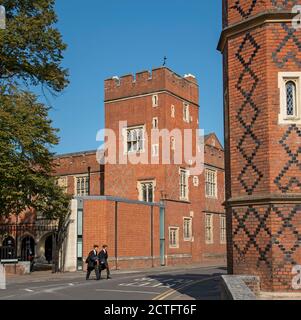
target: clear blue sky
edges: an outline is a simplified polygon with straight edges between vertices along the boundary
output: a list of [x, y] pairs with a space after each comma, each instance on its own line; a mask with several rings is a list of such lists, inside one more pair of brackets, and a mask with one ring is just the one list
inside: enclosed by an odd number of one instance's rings
[[214, 131], [223, 142], [222, 67], [222, 61], [221, 56], [216, 50], [221, 28], [221, 0], [148, 0], [116, 0], [112, 1], [96, 0], [81, 1], [77, 0], [57, 0], [56, 7], [59, 19], [58, 26], [68, 47], [65, 53], [64, 66], [70, 70], [70, 85], [58, 98], [50, 98], [53, 109], [50, 114], [54, 122], [54, 126], [60, 129], [61, 143], [53, 150], [58, 153], [64, 153], [95, 149], [100, 145], [96, 140], [96, 134], [98, 130], [104, 127], [104, 85], [103, 81], [111, 76], [132, 73], [161, 66], [165, 55], [168, 57], [167, 66], [181, 75], [188, 73], [194, 74], [198, 79], [200, 87], [200, 127], [205, 129], [206, 133]]

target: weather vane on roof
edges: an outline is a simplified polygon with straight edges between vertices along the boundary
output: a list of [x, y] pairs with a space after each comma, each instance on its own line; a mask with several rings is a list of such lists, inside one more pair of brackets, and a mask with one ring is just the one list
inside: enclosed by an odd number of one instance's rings
[[168, 57], [164, 56], [164, 59], [163, 66], [167, 65], [166, 64], [167, 58]]

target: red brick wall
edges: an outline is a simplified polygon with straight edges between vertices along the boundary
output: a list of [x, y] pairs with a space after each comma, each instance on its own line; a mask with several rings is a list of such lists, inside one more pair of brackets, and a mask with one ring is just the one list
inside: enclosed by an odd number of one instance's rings
[[295, 5], [294, 1], [270, 0], [238, 0], [240, 1], [234, 0], [223, 0], [224, 8], [227, 12], [227, 17], [225, 20], [226, 24], [233, 24], [241, 22], [249, 18], [260, 14], [266, 10], [275, 10], [284, 9], [289, 10]]
[[[181, 130], [183, 136], [184, 129], [198, 129], [198, 88], [196, 84], [178, 76], [166, 68], [162, 68], [153, 71], [151, 81], [144, 73], [136, 75], [136, 82], [132, 82], [132, 76], [122, 77], [120, 86], [115, 85], [115, 80], [107, 80], [105, 85], [106, 103], [105, 107], [106, 113], [106, 128], [111, 129], [115, 132], [118, 138], [120, 134], [119, 129], [119, 121], [127, 121], [128, 127], [140, 125], [146, 125], [146, 130], [148, 137], [151, 137], [152, 123], [152, 118], [157, 117], [159, 122], [159, 130], [166, 129], [171, 130], [176, 128]], [[107, 195], [120, 196], [136, 200], [138, 199], [137, 181], [145, 179], [156, 179], [155, 201], [159, 201], [163, 193], [168, 199], [179, 200], [179, 188], [178, 186], [180, 165], [162, 165], [162, 158], [158, 165], [134, 165], [130, 164], [124, 165], [117, 165], [107, 164], [105, 175], [105, 189]], [[158, 93], [159, 101], [159, 106], [155, 108], [152, 105], [152, 95], [137, 97], [129, 100], [107, 101], [112, 99], [125, 98], [129, 96], [140, 95], [147, 93], [154, 93], [163, 90], [170, 90], [174, 95], [164, 92]], [[190, 114], [192, 118], [192, 122], [188, 124], [183, 121], [183, 102], [190, 101]], [[151, 143], [148, 144], [148, 162], [151, 163]], [[171, 106], [175, 105], [175, 118], [171, 118]], [[120, 153], [119, 146], [117, 146], [117, 156]], [[192, 151], [195, 156], [195, 144]], [[183, 162], [183, 168], [188, 165]], [[159, 154], [162, 157], [162, 149]]]
[[[156, 180], [155, 203], [163, 199], [168, 199], [166, 213], [166, 234], [168, 243], [168, 226], [179, 226], [181, 238], [180, 249], [170, 249], [167, 243], [168, 264], [189, 263], [193, 261], [203, 261], [210, 254], [214, 257], [225, 255], [225, 245], [220, 243], [219, 239], [220, 229], [220, 220], [218, 215], [214, 221], [214, 229], [216, 233], [214, 245], [208, 246], [205, 242], [205, 229], [203, 217], [206, 209], [210, 210], [219, 215], [225, 212], [222, 203], [224, 199], [224, 163], [223, 149], [215, 135], [207, 136], [205, 151], [205, 164], [218, 167], [218, 185], [219, 195], [216, 200], [205, 200], [205, 178], [203, 173], [199, 175], [199, 186], [193, 186], [193, 176], [189, 180], [189, 203], [180, 202], [179, 175], [179, 167], [188, 168], [189, 164], [175, 165], [163, 165], [160, 161], [160, 165], [134, 165], [130, 164], [124, 165], [106, 165], [105, 176], [105, 190], [108, 195], [138, 200], [137, 180]], [[196, 149], [196, 130], [199, 126], [198, 89], [195, 79], [190, 78], [191, 81], [180, 77], [165, 67], [153, 71], [151, 80], [147, 72], [136, 75], [135, 83], [131, 75], [120, 78], [120, 85], [111, 79], [106, 81], [105, 88], [106, 127], [114, 130], [119, 136], [119, 121], [127, 121], [129, 127], [145, 124], [147, 133], [150, 138], [152, 126], [152, 118], [157, 117], [159, 121], [159, 130], [166, 129], [170, 131], [176, 128], [180, 129], [183, 137], [184, 129], [193, 129], [193, 143], [192, 154], [195, 155]], [[191, 211], [194, 215], [193, 234], [195, 238], [193, 243], [183, 242], [183, 217], [189, 217]], [[183, 121], [183, 102], [189, 102], [191, 122], [187, 123]], [[152, 105], [152, 93], [158, 93], [159, 101], [159, 106], [155, 108]], [[171, 105], [175, 106], [175, 118], [171, 117]], [[148, 145], [148, 159], [151, 160], [151, 145]], [[215, 147], [208, 146], [215, 141]], [[169, 94], [163, 90], [170, 90]], [[117, 146], [117, 155], [120, 151]]]
[[[152, 267], [151, 250], [151, 207], [138, 204], [130, 204], [118, 202], [118, 238], [117, 243], [118, 269], [130, 268]], [[106, 243], [109, 247], [110, 263], [112, 268], [116, 268], [115, 249], [115, 202], [103, 200], [84, 200], [84, 221], [83, 244], [83, 254], [84, 259], [92, 249], [94, 244], [101, 246]], [[154, 266], [160, 265], [160, 244], [159, 221], [159, 208], [153, 207], [153, 244]]]
[[[300, 41], [301, 30], [292, 30], [291, 23], [281, 23], [277, 21], [273, 23], [266, 23], [256, 27], [249, 27], [229, 38], [224, 49], [225, 113], [226, 163], [227, 177], [226, 181], [228, 206], [228, 243], [229, 271], [238, 274], [255, 274], [261, 277], [262, 289], [273, 291], [292, 291], [292, 268], [294, 264], [300, 264], [300, 202], [294, 195], [300, 194], [300, 169], [297, 158], [293, 157], [292, 153], [297, 153], [300, 136], [298, 125], [278, 125], [278, 117], [280, 110], [280, 93], [278, 87], [278, 72], [301, 71], [301, 53], [296, 41]], [[256, 1], [229, 1], [225, 7], [229, 26], [263, 12], [267, 9], [276, 9], [281, 1]], [[251, 9], [250, 14], [246, 17], [233, 6], [241, 2], [245, 11]], [[293, 2], [289, 2], [284, 9], [290, 10]], [[301, 5], [300, 0], [293, 3]]]
[[96, 155], [96, 151], [87, 152], [77, 153], [69, 155], [64, 155], [56, 157], [54, 161], [54, 174], [59, 177], [67, 177], [68, 181], [68, 194], [74, 195], [76, 190], [75, 189], [75, 178], [76, 176], [85, 174], [88, 175], [88, 168], [90, 167], [90, 196], [100, 195], [101, 184], [104, 184], [104, 166], [98, 163]]

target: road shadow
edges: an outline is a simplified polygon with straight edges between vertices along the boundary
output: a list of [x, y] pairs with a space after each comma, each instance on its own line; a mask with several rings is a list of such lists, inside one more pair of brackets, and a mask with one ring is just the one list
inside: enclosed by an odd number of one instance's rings
[[166, 286], [166, 290], [171, 289], [175, 291], [172, 295], [166, 297], [166, 300], [221, 300], [221, 276], [227, 273], [227, 269], [219, 268], [218, 272], [211, 274], [193, 273], [189, 273], [177, 275], [173, 274], [157, 275], [148, 275], [148, 278], [155, 280], [160, 283], [164, 286]]

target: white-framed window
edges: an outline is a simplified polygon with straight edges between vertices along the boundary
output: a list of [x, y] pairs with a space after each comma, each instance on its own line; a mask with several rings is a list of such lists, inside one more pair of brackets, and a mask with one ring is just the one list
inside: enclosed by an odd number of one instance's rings
[[152, 146], [152, 156], [154, 157], [158, 157], [159, 155], [159, 144], [155, 144], [153, 145]]
[[176, 149], [176, 141], [175, 137], [171, 137], [171, 150], [175, 151]]
[[189, 218], [184, 218], [183, 229], [184, 237], [184, 241], [191, 241], [192, 239], [192, 219], [191, 217]]
[[179, 227], [169, 227], [169, 247], [172, 248], [179, 248]]
[[145, 126], [140, 126], [136, 127], [130, 127], [125, 129], [125, 136], [126, 140], [125, 147], [126, 153], [144, 152], [145, 138]]
[[194, 176], [193, 179], [193, 183], [194, 187], [198, 187], [199, 185], [199, 177], [198, 176]]
[[153, 117], [152, 124], [153, 129], [158, 129], [159, 128], [159, 124], [158, 117], [155, 117], [154, 119]]
[[183, 120], [188, 123], [190, 122], [190, 115], [189, 104], [185, 103], [183, 105]]
[[217, 198], [217, 172], [216, 170], [206, 169], [205, 172], [205, 193], [207, 198]]
[[205, 217], [205, 238], [206, 244], [212, 244], [214, 243], [213, 234], [213, 214], [206, 214]]
[[154, 202], [155, 183], [155, 181], [139, 181], [138, 184], [139, 196], [139, 200], [142, 201], [152, 203]]
[[158, 95], [153, 95], [152, 98], [152, 103], [153, 107], [158, 107], [159, 105], [159, 99]]
[[83, 176], [79, 176], [75, 177], [75, 195], [78, 196], [88, 196], [89, 192], [89, 176], [87, 175], [81, 175]]
[[61, 189], [62, 187], [63, 192], [66, 193], [68, 192], [68, 177], [59, 177], [57, 180], [57, 184]]
[[279, 75], [280, 102], [279, 124], [290, 124], [301, 123], [301, 72], [280, 72]]
[[226, 217], [225, 215], [221, 215], [220, 218], [220, 240], [221, 244], [225, 244], [226, 242]]
[[180, 200], [187, 201], [189, 200], [189, 171], [185, 169], [180, 169]]
[[171, 105], [171, 117], [174, 118], [175, 118], [175, 106], [173, 105]]

